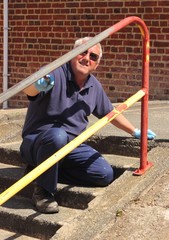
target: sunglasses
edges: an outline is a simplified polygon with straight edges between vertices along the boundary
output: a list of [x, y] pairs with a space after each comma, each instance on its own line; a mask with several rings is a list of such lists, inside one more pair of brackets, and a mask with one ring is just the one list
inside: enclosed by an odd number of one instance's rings
[[[90, 59], [91, 60], [95, 62], [99, 59], [99, 55], [96, 54], [92, 52], [89, 53]], [[86, 50], [86, 51], [78, 55], [81, 55], [83, 57], [87, 55], [88, 54], [88, 50]]]

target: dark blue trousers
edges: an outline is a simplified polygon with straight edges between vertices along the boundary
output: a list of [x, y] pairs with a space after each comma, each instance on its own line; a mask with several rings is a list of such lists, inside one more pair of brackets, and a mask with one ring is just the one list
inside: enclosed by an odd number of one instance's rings
[[[63, 159], [58, 163], [53, 166], [40, 176], [37, 179], [37, 184], [45, 189], [51, 193], [56, 191], [58, 181], [59, 182], [63, 182], [71, 184], [87, 186], [106, 186], [113, 181], [113, 169], [102, 156], [101, 154], [91, 147], [86, 144], [82, 144], [71, 152]], [[27, 163], [32, 166], [36, 167], [53, 154], [58, 150], [64, 146], [69, 142], [69, 138], [66, 132], [61, 128], [53, 127], [46, 131], [36, 134], [38, 133], [28, 135], [24, 138], [20, 148], [22, 159]]]

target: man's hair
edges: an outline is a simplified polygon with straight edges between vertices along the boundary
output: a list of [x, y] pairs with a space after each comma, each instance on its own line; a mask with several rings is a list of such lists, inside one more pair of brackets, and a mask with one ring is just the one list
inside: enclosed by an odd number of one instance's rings
[[[74, 44], [74, 48], [75, 48], [88, 41], [93, 38], [91, 37], [82, 37], [84, 38], [77, 39]], [[102, 48], [100, 43], [95, 44], [99, 47], [100, 51], [99, 58], [98, 62], [99, 62], [102, 56]]]

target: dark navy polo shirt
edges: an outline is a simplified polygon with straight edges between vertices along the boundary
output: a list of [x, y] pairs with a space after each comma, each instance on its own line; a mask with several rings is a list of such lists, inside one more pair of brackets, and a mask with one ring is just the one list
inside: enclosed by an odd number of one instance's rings
[[61, 127], [66, 131], [71, 139], [77, 136], [86, 129], [88, 122], [88, 116], [92, 114], [99, 118], [103, 117], [113, 109], [113, 107], [111, 103], [103, 89], [100, 83], [92, 74], [89, 76], [83, 89], [80, 90], [76, 83], [74, 79], [73, 73], [71, 69], [70, 63], [67, 63], [50, 73], [54, 75], [55, 80], [55, 84], [53, 88], [47, 92], [40, 92], [37, 96], [33, 97], [28, 96], [29, 101], [30, 100], [22, 135], [23, 137], [29, 134], [46, 130], [54, 126]]

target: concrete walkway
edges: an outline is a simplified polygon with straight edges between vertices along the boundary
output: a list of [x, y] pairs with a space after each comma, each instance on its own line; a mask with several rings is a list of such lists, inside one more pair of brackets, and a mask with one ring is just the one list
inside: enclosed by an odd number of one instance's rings
[[[169, 141], [169, 133], [168, 129], [169, 119], [169, 101], [150, 101], [149, 104], [149, 113], [148, 111], [149, 117], [148, 115], [149, 128], [157, 134], [157, 138], [155, 139], [158, 141], [160, 140]], [[141, 117], [140, 112], [140, 103], [135, 103], [135, 104], [123, 113], [134, 125], [135, 127], [140, 128], [140, 121]], [[126, 133], [116, 128], [111, 126], [111, 124], [108, 124], [100, 130], [97, 134], [104, 136], [108, 136], [112, 135], [115, 136], [130, 136]], [[90, 124], [94, 124], [93, 123], [98, 120], [94, 117], [92, 115], [90, 118]]]
[[[164, 240], [169, 239], [169, 171], [168, 171], [165, 163], [169, 162], [169, 101], [157, 101], [149, 103], [149, 128], [155, 132], [157, 136], [155, 141], [161, 146], [161, 152], [158, 157], [157, 161], [161, 161], [163, 156], [159, 157], [161, 153], [164, 157], [164, 165], [161, 165], [161, 171], [159, 168], [159, 173], [153, 183], [143, 191], [137, 200], [129, 202], [124, 208], [120, 208], [114, 221], [114, 219], [106, 226], [102, 229], [102, 233], [98, 233], [92, 240], [100, 240], [104, 239], [111, 240], [135, 240], [133, 239], [142, 240]], [[138, 111], [139, 102], [132, 107], [123, 114], [137, 127], [139, 127], [140, 121], [140, 114]], [[110, 131], [110, 127], [106, 126], [100, 134], [109, 135], [111, 130], [115, 135], [124, 136], [124, 132], [118, 132], [120, 131], [112, 128]], [[156, 175], [155, 172], [157, 165], [156, 163], [151, 170], [152, 174]], [[152, 151], [148, 156], [153, 161], [154, 156]], [[144, 178], [148, 178], [148, 174], [145, 172]]]
[[[61, 229], [52, 239], [66, 240], [78, 240], [78, 236], [80, 235], [82, 240], [88, 239], [95, 240], [100, 240], [104, 239], [111, 240], [164, 240], [169, 239], [169, 155], [169, 133], [168, 129], [169, 117], [169, 101], [157, 101], [149, 103], [149, 128], [154, 131], [157, 135], [156, 141], [157, 147], [150, 151], [148, 155], [149, 161], [153, 162], [154, 165], [146, 173], [141, 176], [133, 178], [128, 171], [115, 182], [109, 190], [106, 195], [102, 196], [96, 200], [97, 208], [92, 209], [92, 206], [84, 215], [83, 222], [74, 220], [73, 224], [67, 225], [66, 228]], [[126, 111], [125, 115], [135, 126], [139, 128], [140, 120], [140, 110], [139, 103]], [[120, 132], [109, 124], [96, 134], [102, 136], [110, 136], [111, 134], [117, 136], [125, 136], [124, 132]], [[117, 199], [119, 194], [124, 197], [120, 199], [118, 204], [114, 205], [114, 200]], [[95, 118], [91, 117], [90, 120], [90, 124], [95, 123]], [[130, 189], [127, 193], [126, 189]], [[120, 189], [118, 186], [119, 183]]]
[[[168, 227], [169, 223], [169, 133], [168, 129], [169, 119], [169, 101], [153, 101], [149, 103], [149, 128], [157, 134], [155, 142], [157, 143], [157, 147], [149, 152], [148, 156], [150, 161], [154, 162], [154, 166], [142, 176], [133, 178], [131, 172], [127, 172], [116, 182], [112, 186], [106, 194], [97, 198], [97, 202], [93, 201], [90, 207], [84, 214], [82, 222], [79, 217], [74, 219], [74, 221], [62, 228], [58, 232], [52, 239], [67, 240], [65, 239], [74, 240], [79, 239], [80, 235], [82, 240], [99, 240], [103, 239], [112, 240], [164, 240], [169, 239], [169, 231]], [[140, 128], [140, 103], [137, 103], [125, 112], [124, 115], [138, 128]], [[108, 124], [98, 132], [95, 134], [99, 136], [129, 136], [129, 135], [117, 129], [110, 124]], [[114, 207], [113, 202], [119, 193], [122, 197], [117, 205]], [[13, 234], [13, 238], [3, 231], [2, 233], [3, 239], [16, 239]], [[92, 115], [90, 118], [90, 125], [94, 124], [96, 120]], [[133, 186], [130, 191], [126, 192], [126, 196], [124, 193], [126, 188], [130, 189], [131, 186]], [[122, 189], [119, 189], [118, 184], [120, 184], [124, 182]], [[92, 207], [95, 205], [99, 206], [96, 208]], [[7, 112], [11, 110], [3, 110]]]

